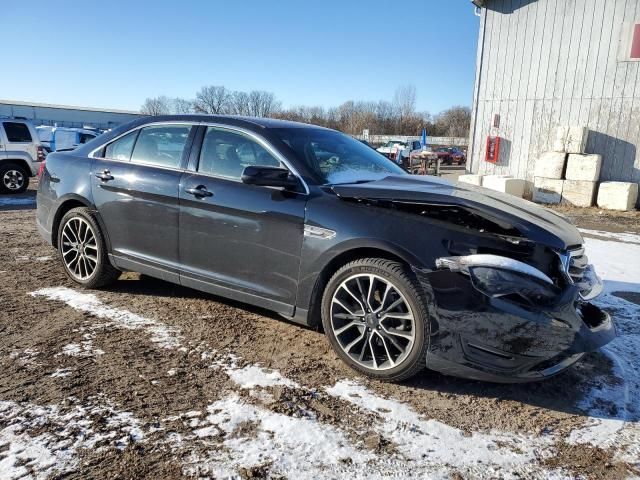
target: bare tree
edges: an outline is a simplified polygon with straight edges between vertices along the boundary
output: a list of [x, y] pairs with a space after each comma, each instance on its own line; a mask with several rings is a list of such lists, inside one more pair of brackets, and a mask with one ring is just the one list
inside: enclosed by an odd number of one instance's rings
[[274, 93], [263, 91], [251, 91], [248, 95], [249, 114], [253, 116], [262, 117], [268, 117], [280, 108], [280, 104], [276, 99]]
[[240, 115], [250, 115], [249, 99], [249, 95], [245, 92], [241, 91], [234, 91], [230, 96], [230, 105], [229, 112], [233, 114]]
[[140, 110], [142, 114], [153, 116], [170, 114], [171, 110], [171, 101], [165, 96], [158, 96], [160, 97], [147, 98], [141, 107]]
[[231, 102], [231, 93], [223, 86], [204, 86], [200, 90], [196, 95], [196, 98], [194, 104], [194, 108], [197, 113], [218, 114], [228, 113]]
[[416, 97], [416, 89], [414, 85], [406, 85], [398, 88], [395, 92], [393, 100], [393, 104], [398, 116], [398, 126], [400, 131], [404, 131], [406, 126], [406, 120], [415, 113]]
[[172, 111], [176, 114], [188, 114], [194, 112], [194, 103], [193, 101], [177, 97], [172, 100]]
[[445, 136], [460, 137], [465, 137], [469, 134], [471, 119], [471, 110], [467, 107], [459, 106], [455, 106], [439, 114], [436, 119], [436, 126], [440, 134]]

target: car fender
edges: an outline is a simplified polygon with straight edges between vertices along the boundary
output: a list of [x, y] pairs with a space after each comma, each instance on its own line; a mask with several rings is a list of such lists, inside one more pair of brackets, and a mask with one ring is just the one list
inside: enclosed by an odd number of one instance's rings
[[38, 173], [33, 164], [34, 161], [30, 154], [24, 151], [9, 150], [2, 152], [4, 153], [4, 157], [0, 163], [19, 163], [24, 164], [27, 168], [30, 176], [34, 176]]

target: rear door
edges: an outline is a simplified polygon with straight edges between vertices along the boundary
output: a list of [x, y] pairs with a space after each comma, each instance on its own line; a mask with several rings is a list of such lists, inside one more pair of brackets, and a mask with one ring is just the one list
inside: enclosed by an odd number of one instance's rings
[[6, 137], [5, 150], [7, 152], [19, 152], [28, 153], [30, 156], [32, 161], [37, 161], [38, 159], [36, 147], [37, 138], [34, 139], [27, 124], [22, 122], [2, 121]]
[[140, 128], [120, 137], [101, 150], [92, 167], [92, 189], [95, 205], [104, 223], [116, 266], [154, 275], [173, 281], [178, 281], [178, 249], [179, 183], [187, 161], [192, 135], [196, 128], [188, 124], [159, 124]]
[[220, 127], [203, 127], [201, 148], [193, 150], [193, 171], [185, 173], [180, 190], [181, 204], [179, 237], [182, 284], [250, 303], [261, 305], [287, 315], [293, 314], [297, 288], [306, 200], [306, 193], [286, 192], [279, 189], [245, 184], [241, 182], [242, 170], [249, 165], [281, 166], [278, 154], [268, 144], [246, 132]]

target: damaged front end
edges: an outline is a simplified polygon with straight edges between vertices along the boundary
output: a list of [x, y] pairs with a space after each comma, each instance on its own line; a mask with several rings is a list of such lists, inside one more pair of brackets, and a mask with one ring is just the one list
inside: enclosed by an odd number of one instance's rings
[[484, 380], [503, 381], [526, 381], [545, 378], [561, 372], [576, 362], [587, 352], [596, 350], [615, 338], [615, 328], [609, 315], [594, 304], [587, 302], [602, 292], [602, 283], [581, 249], [558, 255], [558, 267], [562, 276], [550, 275], [524, 262], [497, 255], [472, 255], [437, 258], [436, 263], [437, 270], [417, 272], [434, 299], [436, 328], [427, 363], [432, 368], [452, 374]]
[[[431, 369], [461, 377], [501, 382], [528, 381], [550, 377], [571, 366], [587, 352], [595, 351], [615, 338], [615, 328], [609, 314], [589, 302], [602, 292], [602, 282], [585, 255], [582, 238], [577, 230], [568, 220], [549, 210], [519, 199], [440, 181], [420, 182], [396, 179], [379, 182], [378, 190], [353, 187], [336, 192], [342, 197], [417, 216], [425, 221], [424, 246], [432, 256], [426, 260], [426, 267], [413, 268], [431, 302], [431, 334], [427, 365]], [[420, 186], [401, 192], [400, 186]]]

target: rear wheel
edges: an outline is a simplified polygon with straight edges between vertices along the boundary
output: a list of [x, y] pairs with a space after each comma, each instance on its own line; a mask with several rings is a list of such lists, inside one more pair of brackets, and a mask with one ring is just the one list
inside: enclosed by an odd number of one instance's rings
[[66, 274], [75, 282], [88, 288], [97, 288], [110, 284], [119, 277], [120, 271], [114, 268], [109, 262], [104, 237], [93, 214], [88, 208], [78, 207], [71, 210], [64, 215], [58, 229], [58, 249]]
[[404, 264], [384, 259], [369, 258], [352, 262], [339, 269], [327, 284], [322, 300], [322, 318], [324, 330], [335, 352], [352, 368], [373, 378], [391, 381], [399, 381], [413, 376], [424, 368], [428, 346], [429, 330], [427, 303], [418, 281], [410, 270]]
[[28, 188], [29, 182], [29, 174], [21, 165], [11, 163], [0, 165], [0, 193], [22, 193]]

